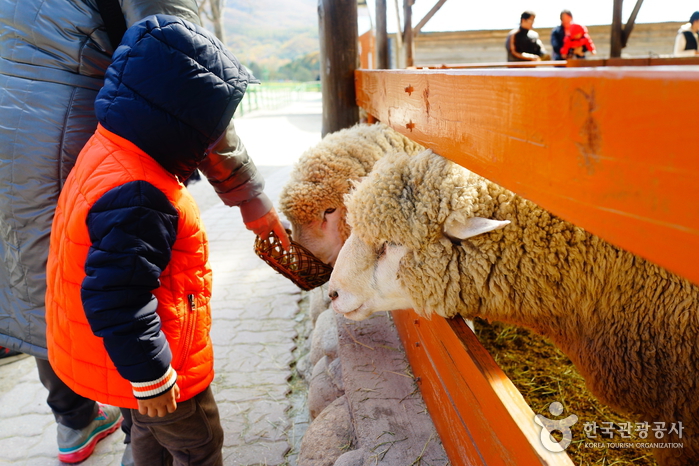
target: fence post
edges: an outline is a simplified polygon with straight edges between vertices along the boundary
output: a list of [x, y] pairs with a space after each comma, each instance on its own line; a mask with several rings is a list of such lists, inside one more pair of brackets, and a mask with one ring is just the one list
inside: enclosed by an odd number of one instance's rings
[[357, 67], [358, 55], [357, 0], [319, 0], [318, 6], [319, 22], [321, 77], [323, 110], [322, 127], [322, 135], [352, 126], [359, 121], [359, 113], [355, 97], [355, 91], [354, 72]]

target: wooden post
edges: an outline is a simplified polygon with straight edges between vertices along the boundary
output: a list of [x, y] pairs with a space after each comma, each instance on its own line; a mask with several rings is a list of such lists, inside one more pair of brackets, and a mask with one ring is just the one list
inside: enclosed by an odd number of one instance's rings
[[376, 0], [376, 65], [378, 69], [388, 69], [389, 67], [388, 45], [387, 28], [387, 17], [386, 0]]
[[351, 126], [359, 122], [359, 111], [356, 103], [355, 92], [354, 72], [357, 68], [358, 55], [357, 0], [319, 0], [318, 7], [322, 97], [323, 107], [322, 130], [322, 136]]
[[638, 0], [626, 24], [623, 29], [622, 40], [622, 47], [626, 47], [629, 37], [634, 27], [637, 16], [641, 6], [644, 0]]
[[439, 10], [444, 4], [448, 0], [439, 0], [433, 7], [413, 29], [413, 33], [414, 37], [417, 37], [421, 30], [424, 26]]
[[412, 21], [412, 6], [415, 0], [404, 0], [404, 31], [405, 59], [405, 68], [414, 66], [414, 47]]
[[611, 34], [611, 39], [610, 58], [620, 58], [621, 54], [623, 38], [622, 37], [623, 33], [622, 28], [622, 14], [623, 0], [614, 0], [612, 25]]
[[394, 5], [396, 14], [396, 22], [397, 32], [395, 35], [395, 46], [396, 68], [400, 69], [404, 67], [403, 63], [404, 59], [403, 48], [403, 39], [402, 26], [400, 18], [400, 11], [399, 0], [393, 0]]

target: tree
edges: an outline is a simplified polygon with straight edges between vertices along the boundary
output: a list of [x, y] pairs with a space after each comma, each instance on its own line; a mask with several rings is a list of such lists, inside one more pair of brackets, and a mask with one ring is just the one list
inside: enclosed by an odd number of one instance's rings
[[225, 44], [225, 35], [223, 25], [223, 13], [225, 6], [224, 4], [225, 0], [199, 0], [198, 7], [200, 17], [206, 17], [213, 25], [215, 34], [220, 41]]

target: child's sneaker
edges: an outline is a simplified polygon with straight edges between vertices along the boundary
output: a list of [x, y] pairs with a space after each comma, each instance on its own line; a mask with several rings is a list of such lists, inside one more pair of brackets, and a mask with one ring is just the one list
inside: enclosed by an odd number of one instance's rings
[[120, 409], [116, 407], [105, 405], [99, 405], [99, 410], [98, 414], [92, 422], [86, 427], [82, 429], [72, 429], [58, 423], [58, 432], [59, 460], [65, 463], [76, 463], [86, 460], [93, 452], [97, 442], [118, 429], [122, 420]]

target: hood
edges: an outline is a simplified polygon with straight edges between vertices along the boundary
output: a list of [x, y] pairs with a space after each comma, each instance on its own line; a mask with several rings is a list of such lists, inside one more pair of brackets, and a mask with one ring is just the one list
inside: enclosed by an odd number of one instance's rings
[[691, 31], [691, 28], [692, 24], [690, 23], [685, 23], [678, 29], [678, 33], [682, 33], [686, 31]]
[[585, 26], [574, 23], [571, 23], [569, 29], [569, 35], [572, 37], [578, 35], [583, 35], [587, 34], [587, 30]]
[[173, 174], [183, 177], [189, 176], [205, 156], [207, 151], [224, 133], [250, 82], [258, 82], [237, 60], [213, 34], [198, 26], [174, 16], [154, 15], [141, 20], [128, 29], [113, 56], [113, 60], [106, 73], [104, 86], [99, 92], [95, 102], [95, 109], [98, 120], [108, 130], [132, 142]]

